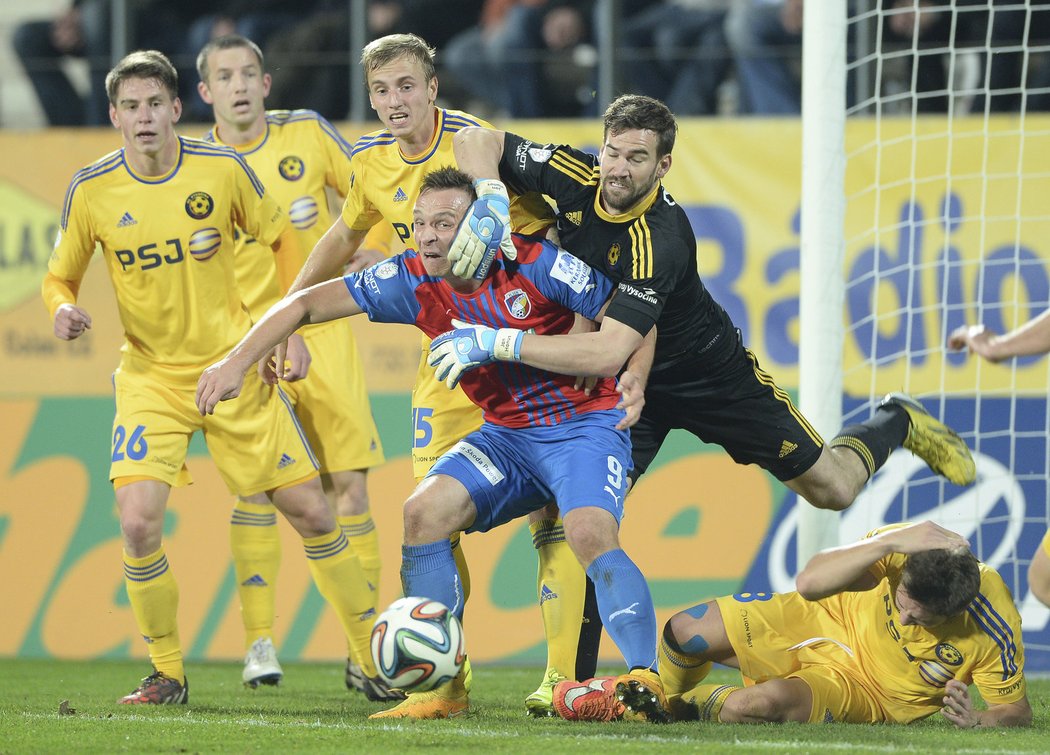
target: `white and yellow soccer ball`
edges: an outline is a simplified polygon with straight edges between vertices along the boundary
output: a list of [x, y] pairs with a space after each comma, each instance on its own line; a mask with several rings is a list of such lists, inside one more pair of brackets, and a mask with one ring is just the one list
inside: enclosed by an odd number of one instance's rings
[[404, 597], [393, 602], [376, 620], [371, 637], [372, 657], [379, 674], [390, 686], [407, 691], [418, 692], [430, 690], [452, 679], [460, 670], [465, 659], [462, 627], [455, 615], [443, 604], [434, 600], [418, 597]]

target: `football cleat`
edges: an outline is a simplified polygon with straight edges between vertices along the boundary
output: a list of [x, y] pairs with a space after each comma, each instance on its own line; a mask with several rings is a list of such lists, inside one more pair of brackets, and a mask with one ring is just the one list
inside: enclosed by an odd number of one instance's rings
[[242, 678], [244, 685], [251, 688], [256, 688], [261, 684], [274, 686], [279, 684], [283, 677], [283, 671], [278, 661], [276, 651], [271, 639], [265, 637], [254, 640], [245, 657]]
[[362, 674], [362, 691], [367, 699], [374, 702], [381, 702], [402, 701], [406, 699], [406, 694], [402, 690], [391, 687], [388, 683], [378, 676], [374, 677], [367, 677]]
[[184, 679], [182, 683], [154, 669], [152, 674], [143, 679], [139, 686], [131, 693], [121, 698], [117, 703], [124, 704], [151, 704], [155, 705], [168, 704], [188, 704], [188, 679]]
[[365, 677], [360, 667], [348, 658], [346, 663], [345, 672], [345, 685], [348, 690], [361, 692], [365, 692]]
[[561, 680], [552, 687], [552, 706], [556, 714], [565, 720], [576, 721], [595, 721], [604, 722], [620, 720], [624, 717], [625, 707], [615, 696], [615, 685], [616, 677], [608, 676], [600, 676], [581, 682], [573, 680]]
[[672, 721], [662, 683], [658, 674], [648, 669], [634, 669], [628, 673], [617, 677], [615, 683], [615, 696], [627, 711], [642, 715], [649, 721], [655, 723], [667, 723]]
[[879, 406], [891, 404], [901, 407], [909, 417], [909, 430], [902, 446], [925, 461], [932, 470], [957, 485], [963, 486], [973, 483], [976, 477], [975, 463], [969, 449], [961, 438], [950, 428], [930, 415], [921, 403], [904, 393], [889, 393]]
[[539, 718], [546, 717], [553, 717], [557, 715], [553, 703], [553, 693], [555, 685], [567, 678], [553, 669], [548, 669], [544, 680], [536, 691], [529, 695], [525, 701], [526, 713], [530, 716]]
[[455, 717], [469, 712], [469, 697], [463, 683], [463, 671], [461, 670], [452, 680], [430, 691], [411, 693], [395, 707], [370, 715], [369, 719], [396, 718], [429, 719], [445, 719]]

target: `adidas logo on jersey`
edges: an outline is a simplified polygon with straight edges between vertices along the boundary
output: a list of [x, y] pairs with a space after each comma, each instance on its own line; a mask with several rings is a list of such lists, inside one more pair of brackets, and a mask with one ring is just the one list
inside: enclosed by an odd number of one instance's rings
[[131, 226], [137, 224], [137, 221], [133, 218], [129, 212], [125, 212], [122, 216], [118, 222], [117, 227], [119, 228]]
[[286, 453], [283, 453], [278, 463], [277, 468], [282, 469], [290, 465], [295, 463], [295, 459]]
[[572, 211], [564, 214], [565, 219], [573, 224], [573, 225], [580, 226], [582, 222], [582, 211]]
[[784, 458], [798, 448], [797, 444], [784, 440], [781, 447], [779, 454], [779, 458]]
[[242, 581], [242, 586], [255, 587], [265, 587], [269, 585], [259, 574], [255, 574], [243, 582]]
[[553, 591], [545, 584], [541, 588], [539, 603], [541, 605], [547, 601], [559, 598], [558, 594]]
[[399, 187], [393, 198], [393, 202], [404, 202], [408, 200], [408, 196], [407, 195], [402, 188]]

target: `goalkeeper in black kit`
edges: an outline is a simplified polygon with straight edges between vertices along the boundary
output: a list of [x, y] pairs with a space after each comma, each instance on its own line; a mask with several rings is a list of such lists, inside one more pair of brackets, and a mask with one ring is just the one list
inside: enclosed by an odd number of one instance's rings
[[[758, 464], [814, 506], [832, 510], [845, 510], [894, 449], [903, 445], [955, 485], [968, 485], [975, 479], [975, 465], [968, 448], [955, 432], [930, 415], [918, 401], [901, 393], [886, 396], [867, 421], [845, 427], [827, 444], [758, 362], [724, 309], [708, 292], [698, 274], [696, 238], [686, 215], [661, 182], [670, 170], [677, 126], [674, 115], [661, 101], [638, 95], [622, 95], [607, 108], [600, 154], [596, 157], [566, 145], [538, 143], [504, 131], [467, 127], [453, 137], [458, 166], [476, 178], [480, 196], [475, 206], [478, 215], [499, 210], [503, 202], [504, 185], [516, 192], [538, 191], [553, 199], [557, 207], [557, 226], [562, 246], [612, 279], [618, 287], [605, 316], [644, 334], [657, 326], [656, 356], [648, 381], [641, 419], [631, 430], [634, 467], [632, 481], [646, 471], [671, 429], [686, 429], [704, 442], [720, 444], [738, 464]], [[461, 275], [481, 259], [481, 245], [465, 221], [450, 252]]]

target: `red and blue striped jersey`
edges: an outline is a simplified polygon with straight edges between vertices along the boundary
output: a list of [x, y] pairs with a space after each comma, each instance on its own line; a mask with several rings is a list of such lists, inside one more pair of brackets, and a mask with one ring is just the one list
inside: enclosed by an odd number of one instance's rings
[[[574, 323], [574, 311], [594, 320], [612, 291], [611, 281], [571, 254], [537, 237], [514, 236], [519, 258], [514, 263], [494, 263], [492, 272], [479, 289], [468, 295], [455, 291], [445, 280], [428, 275], [420, 258], [413, 249], [343, 278], [352, 296], [372, 321], [413, 324], [432, 338], [452, 329], [452, 318], [496, 328], [532, 330], [541, 335], [567, 334]], [[585, 412], [612, 409], [620, 401], [612, 378], [601, 379], [589, 396], [574, 388], [575, 377], [557, 374], [516, 362], [493, 362], [465, 373], [459, 383], [469, 398], [483, 410], [485, 421], [508, 427], [549, 426], [559, 424]]]

